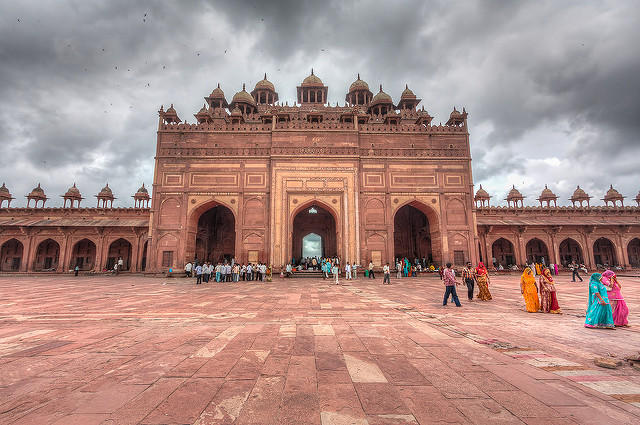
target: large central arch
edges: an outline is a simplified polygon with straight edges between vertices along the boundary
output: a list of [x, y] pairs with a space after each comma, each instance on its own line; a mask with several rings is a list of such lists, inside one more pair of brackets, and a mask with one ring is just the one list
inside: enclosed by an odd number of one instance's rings
[[615, 250], [615, 246], [611, 240], [605, 237], [601, 237], [594, 242], [593, 248], [594, 260], [597, 265], [606, 266], [604, 265], [612, 266], [617, 265], [617, 260]]
[[525, 248], [526, 250], [527, 263], [533, 263], [531, 262], [549, 264], [549, 252], [547, 246], [543, 241], [538, 238], [533, 238], [528, 241]]
[[224, 205], [218, 204], [203, 212], [198, 218], [195, 236], [195, 257], [200, 261], [218, 262], [229, 261], [235, 257], [235, 244], [236, 238], [235, 217], [232, 211]]
[[325, 208], [319, 203], [312, 203], [299, 209], [294, 216], [292, 226], [292, 248], [291, 257], [297, 262], [303, 257], [303, 239], [312, 233], [318, 235], [321, 240], [321, 249], [323, 257], [333, 257], [338, 255], [337, 244], [336, 222], [335, 217], [329, 209]]
[[405, 205], [399, 208], [394, 217], [394, 254], [395, 258], [407, 258], [412, 261], [416, 258], [426, 258], [428, 262], [433, 262], [433, 257], [430, 228], [430, 224], [426, 214], [414, 206], [410, 205]]

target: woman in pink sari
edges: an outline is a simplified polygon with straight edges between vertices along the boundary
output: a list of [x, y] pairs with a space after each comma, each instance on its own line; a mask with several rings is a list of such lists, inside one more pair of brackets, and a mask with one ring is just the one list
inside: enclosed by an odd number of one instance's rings
[[613, 312], [613, 317], [615, 326], [628, 326], [628, 321], [627, 319], [629, 311], [625, 301], [621, 294], [621, 286], [617, 279], [616, 275], [612, 270], [607, 270], [602, 275], [602, 282], [607, 286], [609, 293], [609, 298]]

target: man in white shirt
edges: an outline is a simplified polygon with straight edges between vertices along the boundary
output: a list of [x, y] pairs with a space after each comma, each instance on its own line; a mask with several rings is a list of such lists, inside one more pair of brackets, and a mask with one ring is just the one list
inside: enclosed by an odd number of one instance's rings
[[247, 281], [251, 281], [252, 279], [253, 268], [251, 263], [250, 262], [247, 266], [246, 273], [246, 279]]
[[335, 284], [338, 285], [339, 285], [338, 277], [339, 273], [339, 268], [337, 264], [338, 263], [334, 263], [331, 268], [331, 270], [335, 277]]
[[197, 265], [195, 271], [196, 269], [196, 284], [201, 284], [202, 274], [203, 270], [201, 265]]
[[351, 264], [347, 262], [345, 268], [345, 279], [350, 280], [351, 280]]
[[231, 274], [232, 270], [232, 268], [230, 264], [228, 263], [224, 266], [225, 268], [225, 272], [226, 280], [227, 282], [231, 282], [232, 278]]
[[186, 277], [191, 277], [192, 266], [191, 262], [189, 262], [185, 265], [185, 269], [184, 267]]
[[383, 273], [384, 277], [383, 280], [383, 284], [390, 284], [390, 270], [389, 263], [386, 263], [384, 267], [383, 265]]

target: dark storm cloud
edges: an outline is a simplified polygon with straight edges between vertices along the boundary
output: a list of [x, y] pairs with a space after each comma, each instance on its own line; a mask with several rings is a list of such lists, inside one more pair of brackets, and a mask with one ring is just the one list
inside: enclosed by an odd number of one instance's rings
[[376, 93], [380, 84], [396, 100], [407, 82], [437, 122], [445, 122], [454, 105], [468, 108], [475, 179], [501, 200], [513, 181], [530, 199], [537, 197], [545, 182], [565, 200], [578, 183], [600, 198], [610, 183], [632, 198], [640, 187], [636, 159], [640, 153], [640, 56], [635, 54], [633, 40], [640, 39], [638, 4], [628, 1], [555, 2], [479, 1], [326, 2], [314, 1], [253, 1], [230, 2], [196, 1], [181, 2], [123, 1], [97, 2], [0, 2], [0, 168], [0, 178], [20, 197], [41, 180], [49, 196], [56, 197], [76, 180], [85, 197], [92, 197], [108, 180], [121, 205], [130, 205], [130, 196], [143, 181], [151, 184], [158, 106], [173, 103], [182, 118], [191, 121], [208, 93], [220, 82], [229, 101], [246, 81], [249, 91], [266, 70], [284, 101], [295, 101], [295, 88], [313, 67], [329, 88], [330, 104], [344, 103], [344, 93], [358, 71]]

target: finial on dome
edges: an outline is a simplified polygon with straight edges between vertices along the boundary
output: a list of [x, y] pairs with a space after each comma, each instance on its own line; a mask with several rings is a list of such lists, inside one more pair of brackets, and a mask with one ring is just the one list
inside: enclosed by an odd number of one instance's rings
[[220, 84], [218, 81], [217, 88], [220, 88]]
[[360, 75], [358, 72], [357, 76], [357, 80], [360, 80]]
[[247, 91], [245, 89], [245, 83], [243, 83], [243, 91]]
[[314, 71], [312, 67], [311, 70], [311, 75], [314, 75]]
[[406, 82], [405, 87], [405, 89], [408, 90], [408, 85]]
[[382, 86], [382, 84], [380, 84], [379, 89], [380, 87], [380, 92], [382, 92], [383, 91]]
[[265, 71], [264, 76], [264, 80], [267, 80], [267, 75]]

